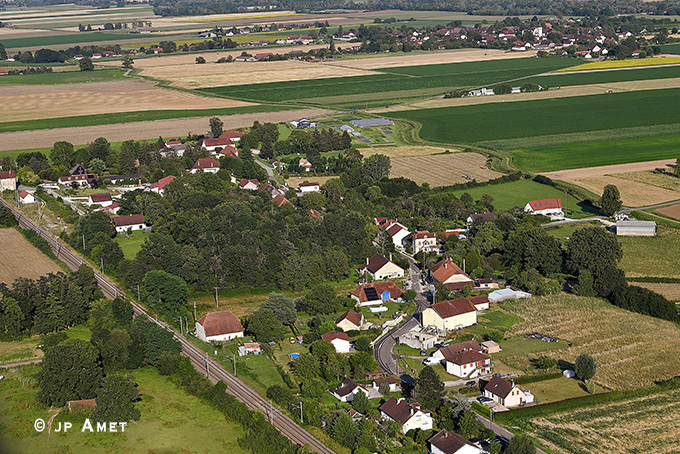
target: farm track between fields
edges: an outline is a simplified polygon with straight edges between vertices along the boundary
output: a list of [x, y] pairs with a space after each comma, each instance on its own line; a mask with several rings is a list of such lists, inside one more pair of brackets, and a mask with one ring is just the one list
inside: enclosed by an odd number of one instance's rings
[[[289, 417], [276, 408], [241, 380], [228, 372], [218, 363], [184, 337], [177, 333], [175, 329], [168, 324], [155, 318], [142, 306], [130, 299], [135, 315], [145, 315], [152, 321], [163, 328], [173, 333], [174, 337], [182, 344], [182, 354], [188, 357], [198, 372], [205, 373], [212, 382], [223, 381], [227, 384], [227, 391], [245, 404], [252, 410], [259, 411], [268, 416], [270, 422], [280, 431], [295, 443], [303, 445], [309, 443], [316, 452], [323, 454], [333, 454], [333, 451], [299, 426]], [[97, 281], [105, 296], [111, 299], [121, 296], [127, 297], [126, 293], [120, 290], [113, 282], [75, 254], [71, 249], [32, 221], [4, 200], [0, 200], [3, 204], [13, 212], [21, 227], [33, 230], [46, 240], [57, 257], [73, 270], [78, 269], [83, 264], [93, 269]]]

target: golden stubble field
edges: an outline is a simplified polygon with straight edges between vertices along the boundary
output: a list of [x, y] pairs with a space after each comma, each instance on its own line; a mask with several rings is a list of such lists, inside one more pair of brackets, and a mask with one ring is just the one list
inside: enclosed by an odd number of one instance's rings
[[[561, 342], [572, 342], [574, 347], [544, 353], [549, 356], [571, 362], [581, 353], [591, 354], [597, 360], [598, 368], [594, 380], [599, 384], [610, 389], [621, 390], [653, 386], [655, 381], [668, 379], [680, 374], [680, 356], [675, 354], [675, 342], [680, 336], [680, 327], [674, 323], [620, 309], [601, 299], [580, 297], [571, 295], [555, 295], [521, 300], [515, 302], [503, 303], [503, 308], [525, 320], [513, 326], [508, 332], [508, 336], [517, 336], [537, 332], [559, 338]], [[528, 357], [523, 359], [523, 368], [531, 369]]]
[[680, 199], [680, 187], [676, 186], [677, 179], [671, 176], [651, 173], [651, 169], [660, 168], [668, 168], [675, 163], [673, 159], [626, 164], [565, 170], [544, 173], [544, 175], [556, 180], [560, 180], [578, 185], [597, 194], [601, 194], [605, 185], [610, 184], [616, 185], [620, 192], [622, 200], [625, 206], [638, 207]]
[[157, 110], [174, 110], [224, 108], [254, 105], [251, 103], [220, 98], [209, 98], [175, 90], [170, 90], [156, 87], [154, 83], [138, 79], [121, 81], [63, 85], [40, 85], [6, 86], [0, 87], [0, 121], [15, 121], [70, 116]]
[[63, 270], [25, 239], [19, 232], [12, 228], [4, 228], [0, 230], [0, 248], [3, 252], [0, 261], [0, 281], [9, 285], [17, 278], [21, 277], [33, 279], [36, 279], [51, 272], [56, 273]]
[[478, 153], [460, 152], [456, 153], [422, 156], [416, 156], [396, 158], [391, 159], [392, 167], [390, 178], [401, 177], [410, 179], [419, 184], [427, 183], [432, 187], [448, 186], [458, 183], [465, 183], [474, 180], [479, 182], [497, 178], [503, 174], [486, 168], [486, 157]]

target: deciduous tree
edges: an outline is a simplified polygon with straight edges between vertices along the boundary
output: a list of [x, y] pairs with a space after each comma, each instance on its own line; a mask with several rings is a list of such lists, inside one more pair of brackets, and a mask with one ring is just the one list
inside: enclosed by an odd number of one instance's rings
[[609, 184], [604, 187], [603, 193], [600, 202], [600, 206], [603, 213], [610, 216], [620, 210], [622, 206], [622, 202], [620, 196], [618, 188], [614, 185]]
[[576, 358], [575, 363], [575, 370], [576, 376], [584, 382], [590, 379], [595, 375], [597, 368], [597, 364], [594, 358], [590, 355], [586, 353], [583, 353]]
[[107, 377], [103, 379], [101, 388], [97, 389], [96, 407], [92, 414], [92, 418], [96, 421], [103, 421], [107, 422], [114, 421], [119, 422], [135, 420], [139, 420], [141, 416], [141, 411], [133, 405], [139, 398], [139, 393], [134, 382], [132, 377], [126, 377], [115, 374]]

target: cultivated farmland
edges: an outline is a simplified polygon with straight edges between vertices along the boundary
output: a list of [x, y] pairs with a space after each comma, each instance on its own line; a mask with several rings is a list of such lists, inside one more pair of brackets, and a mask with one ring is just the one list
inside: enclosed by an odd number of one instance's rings
[[659, 226], [657, 237], [619, 237], [623, 250], [623, 257], [620, 263], [620, 268], [624, 270], [627, 277], [654, 277], [675, 278], [680, 277], [680, 262], [675, 255], [680, 249], [680, 231], [673, 229], [665, 229]]
[[[589, 353], [597, 360], [598, 368], [594, 381], [606, 387], [617, 390], [652, 386], [656, 380], [668, 379], [680, 374], [680, 357], [673, 354], [674, 342], [680, 335], [680, 327], [674, 323], [620, 309], [601, 299], [579, 297], [571, 295], [546, 296], [501, 304], [504, 309], [526, 320], [514, 325], [507, 334], [513, 336], [538, 332], [572, 342], [574, 347], [545, 353], [553, 358], [572, 361], [581, 353]], [[528, 368], [530, 357], [516, 359], [522, 368]]]
[[[654, 57], [656, 58], [642, 59], [608, 60], [595, 62], [591, 62], [576, 66], [567, 71], [583, 71], [605, 69], [613, 69], [639, 67], [680, 64], [680, 58], [674, 57]], [[560, 71], [566, 71], [568, 70], [557, 70]]]
[[80, 84], [96, 82], [104, 82], [121, 80], [125, 80], [123, 71], [117, 68], [113, 69], [106, 69], [91, 71], [56, 71], [61, 67], [56, 67], [54, 72], [41, 74], [11, 75], [0, 77], [0, 87], [6, 86], [31, 85], [51, 85], [74, 84]]
[[496, 178], [503, 175], [486, 167], [486, 157], [477, 153], [451, 153], [438, 155], [398, 158], [392, 159], [391, 177], [404, 177], [412, 180], [419, 184], [428, 183], [431, 187], [452, 185], [458, 183], [464, 183], [474, 180], [481, 182]]
[[658, 293], [662, 295], [666, 298], [671, 301], [680, 302], [680, 283], [659, 283], [637, 282], [631, 282], [628, 284], [643, 287]]
[[0, 250], [2, 250], [4, 259], [0, 261], [0, 281], [9, 285], [16, 279], [20, 277], [35, 279], [47, 274], [62, 271], [55, 263], [25, 239], [22, 234], [12, 228], [4, 228], [0, 230]]
[[658, 209], [655, 211], [663, 215], [671, 217], [680, 220], [680, 204], [676, 204], [671, 206]]

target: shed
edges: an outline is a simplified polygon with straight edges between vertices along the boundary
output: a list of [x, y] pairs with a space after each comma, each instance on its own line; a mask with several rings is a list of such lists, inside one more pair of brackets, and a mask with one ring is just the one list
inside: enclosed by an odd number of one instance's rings
[[619, 236], [655, 236], [656, 232], [656, 221], [650, 221], [626, 220], [616, 221], [616, 234]]

